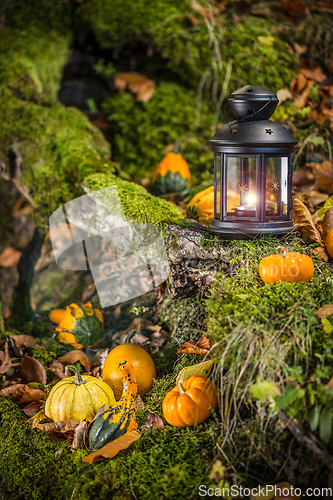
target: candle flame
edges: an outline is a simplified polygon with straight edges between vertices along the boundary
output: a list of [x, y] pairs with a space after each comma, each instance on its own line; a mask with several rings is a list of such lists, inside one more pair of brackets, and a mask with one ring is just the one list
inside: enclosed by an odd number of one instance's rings
[[249, 193], [247, 198], [247, 202], [251, 207], [255, 205], [256, 203], [256, 196], [254, 194], [250, 193]]

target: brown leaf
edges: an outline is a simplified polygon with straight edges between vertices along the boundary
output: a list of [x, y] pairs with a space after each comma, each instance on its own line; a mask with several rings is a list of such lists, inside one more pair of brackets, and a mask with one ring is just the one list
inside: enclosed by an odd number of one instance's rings
[[31, 417], [29, 418], [36, 416], [39, 412], [40, 407], [42, 403], [40, 402], [31, 402], [33, 403], [29, 403], [24, 409], [23, 407], [23, 412], [24, 412], [26, 416]]
[[76, 428], [81, 422], [81, 421], [68, 420], [64, 420], [64, 421], [53, 422], [42, 424], [37, 424], [35, 427], [43, 432], [50, 433], [62, 433], [73, 432]]
[[318, 319], [327, 318], [332, 315], [333, 315], [333, 304], [327, 304], [317, 310], [315, 314]]
[[27, 403], [40, 401], [44, 401], [46, 398], [46, 392], [40, 389], [33, 389], [26, 386], [25, 385], [25, 389], [21, 398], [19, 402], [22, 403]]
[[303, 91], [308, 85], [308, 82], [306, 78], [302, 72], [299, 72], [296, 77], [293, 78], [290, 85], [290, 90], [293, 96]]
[[324, 239], [326, 239], [326, 238], [331, 230], [333, 230], [333, 207], [329, 207], [326, 212], [323, 221], [323, 225], [322, 230]]
[[299, 108], [301, 109], [305, 107], [308, 103], [308, 98], [311, 92], [311, 86], [313, 82], [314, 81], [308, 81], [308, 83], [307, 85], [302, 92], [295, 100], [295, 105]]
[[301, 228], [304, 234], [312, 241], [321, 242], [321, 236], [319, 232], [315, 226], [310, 213], [306, 206], [297, 198], [294, 198], [293, 203], [293, 219], [296, 226]]
[[277, 93], [276, 93], [280, 104], [292, 98], [292, 95], [289, 89], [285, 88], [284, 88], [277, 90]]
[[92, 297], [96, 290], [96, 286], [94, 282], [92, 283], [90, 283], [86, 286], [84, 288], [81, 299], [82, 302], [85, 303]]
[[275, 486], [275, 492], [281, 493], [281, 495], [279, 494], [275, 495], [274, 500], [299, 500], [302, 498], [298, 495], [296, 495], [291, 486], [288, 482], [284, 482], [282, 483], [277, 483]]
[[210, 342], [208, 338], [207, 337], [203, 337], [202, 339], [196, 342], [189, 341], [185, 342], [183, 346], [179, 349], [178, 353], [190, 353], [201, 354], [206, 355], [204, 354], [209, 354], [210, 346]]
[[155, 82], [140, 74], [136, 72], [123, 72], [115, 75], [114, 80], [115, 86], [121, 95], [122, 95], [128, 86], [130, 91], [137, 95], [136, 102], [148, 102], [152, 96], [154, 92], [155, 88]]
[[205, 7], [199, 3], [198, 4], [197, 0], [191, 0], [191, 8], [198, 13], [203, 17], [210, 19], [212, 19], [214, 18], [214, 14], [216, 11], [216, 9], [210, 8]]
[[46, 418], [44, 410], [45, 409], [41, 410], [37, 413], [37, 414], [30, 418], [27, 422], [31, 428], [36, 428], [39, 423]]
[[18, 264], [22, 254], [22, 251], [20, 251], [10, 246], [6, 246], [0, 255], [0, 266], [7, 268], [10, 267], [16, 267]]
[[331, 388], [329, 389], [333, 389], [333, 377], [331, 377], [331, 378], [327, 385]]
[[199, 24], [199, 20], [191, 13], [187, 12], [186, 15], [187, 17], [190, 21], [193, 26], [197, 26]]
[[155, 426], [159, 429], [164, 429], [164, 424], [161, 418], [157, 415], [148, 414], [144, 422], [141, 427], [141, 431], [145, 430], [149, 430], [153, 428]]
[[78, 361], [84, 366], [87, 372], [89, 372], [91, 368], [91, 363], [89, 359], [85, 353], [79, 350], [72, 350], [74, 351], [70, 351], [63, 356], [58, 359], [64, 366], [68, 365], [72, 365]]
[[312, 190], [304, 192], [302, 194], [298, 194], [298, 200], [299, 198], [302, 202], [314, 207], [320, 204], [325, 202], [328, 198], [328, 194], [322, 193], [315, 190]]
[[15, 384], [17, 385], [12, 385], [0, 390], [0, 396], [5, 397], [14, 401], [20, 400], [25, 391], [26, 385], [22, 384]]
[[12, 215], [15, 219], [24, 215], [29, 215], [30, 211], [30, 205], [27, 200], [25, 196], [21, 195], [18, 200], [14, 206], [12, 210]]
[[34, 346], [36, 339], [35, 337], [28, 335], [22, 334], [20, 335], [11, 335], [10, 338], [15, 342], [15, 346], [20, 350], [22, 349], [25, 350], [30, 349]]
[[77, 427], [75, 428], [73, 441], [71, 447], [72, 450], [76, 450], [80, 448], [80, 447], [84, 445], [86, 436], [87, 434], [88, 422], [86, 421], [81, 421]]
[[5, 349], [4, 351], [0, 351], [0, 375], [4, 375], [9, 369], [12, 365], [9, 355], [8, 350], [8, 339], [5, 344]]
[[305, 16], [309, 14], [309, 8], [306, 3], [302, 0], [284, 0], [282, 1], [283, 5], [283, 8], [285, 15], [292, 18], [293, 19], [298, 19]]
[[66, 378], [67, 376], [64, 372], [64, 368], [63, 364], [58, 361], [59, 360], [54, 360], [50, 366], [49, 365], [49, 369], [54, 375], [60, 379]]
[[22, 377], [28, 382], [38, 382], [43, 384], [47, 384], [47, 379], [46, 370], [38, 360], [34, 358], [27, 355], [24, 355], [21, 362], [22, 370]]
[[318, 62], [303, 59], [301, 63], [301, 71], [306, 78], [310, 80], [313, 80], [318, 83], [322, 83], [326, 80], [326, 76], [323, 72]]
[[293, 185], [302, 187], [305, 185], [313, 184], [314, 180], [314, 176], [310, 169], [303, 167], [299, 169], [294, 171], [292, 180], [293, 184]]
[[138, 431], [134, 430], [128, 432], [122, 436], [111, 442], [106, 445], [99, 450], [91, 454], [84, 458], [84, 462], [86, 462], [90, 464], [101, 461], [105, 458], [112, 458], [116, 456], [120, 451], [128, 448], [131, 444], [139, 439], [141, 435]]
[[314, 249], [313, 248], [312, 253], [315, 257], [316, 256], [320, 257], [320, 259], [326, 261], [324, 262], [328, 262], [329, 258], [329, 256], [325, 248], [319, 247], [318, 247]]
[[333, 161], [323, 161], [325, 162], [315, 164], [313, 169], [313, 173], [315, 178], [315, 183], [314, 188], [318, 188], [324, 191], [329, 194], [333, 194]]

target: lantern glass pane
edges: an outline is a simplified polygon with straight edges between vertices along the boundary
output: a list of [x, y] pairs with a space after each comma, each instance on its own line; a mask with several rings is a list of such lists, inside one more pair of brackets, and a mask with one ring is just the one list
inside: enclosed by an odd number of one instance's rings
[[228, 157], [227, 170], [227, 208], [228, 216], [247, 217], [256, 217], [256, 180], [257, 176], [256, 167], [256, 157]]
[[273, 157], [267, 158], [266, 156], [266, 218], [277, 216], [287, 217], [288, 199], [288, 167], [289, 157]]
[[214, 200], [215, 198], [215, 217], [220, 220], [220, 215], [221, 211], [220, 206], [221, 194], [220, 196], [221, 190], [221, 155], [216, 153], [215, 158], [215, 188], [216, 190]]

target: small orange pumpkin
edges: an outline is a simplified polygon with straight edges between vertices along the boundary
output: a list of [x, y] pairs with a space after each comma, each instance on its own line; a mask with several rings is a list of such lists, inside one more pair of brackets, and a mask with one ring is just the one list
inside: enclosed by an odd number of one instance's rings
[[189, 426], [193, 426], [203, 422], [211, 415], [212, 410], [217, 406], [218, 398], [217, 388], [211, 380], [205, 377], [197, 376], [191, 376], [188, 380], [184, 381], [172, 389], [165, 397], [163, 403], [163, 415], [169, 424], [180, 427]]
[[185, 198], [188, 195], [191, 184], [191, 174], [187, 163], [180, 154], [169, 152], [162, 160], [159, 164], [152, 177], [151, 182], [152, 188], [155, 194], [159, 196], [169, 196], [180, 200]]
[[325, 240], [325, 243], [326, 249], [331, 258], [333, 258], [333, 230], [330, 230]]
[[259, 273], [262, 280], [266, 283], [272, 284], [279, 281], [286, 282], [305, 282], [310, 280], [314, 273], [314, 267], [312, 259], [306, 255], [298, 253], [293, 253], [289, 254], [286, 248], [280, 246], [276, 249], [282, 249], [284, 253], [282, 254], [273, 254], [262, 259], [259, 264]]
[[[187, 218], [198, 220], [201, 224], [209, 224], [214, 217], [214, 186], [211, 186], [196, 194], [191, 200], [188, 205], [186, 214]], [[232, 211], [230, 210], [240, 204], [240, 198], [239, 194], [233, 191], [229, 190], [227, 192], [227, 212]], [[219, 202], [219, 195], [218, 197], [218, 204]]]

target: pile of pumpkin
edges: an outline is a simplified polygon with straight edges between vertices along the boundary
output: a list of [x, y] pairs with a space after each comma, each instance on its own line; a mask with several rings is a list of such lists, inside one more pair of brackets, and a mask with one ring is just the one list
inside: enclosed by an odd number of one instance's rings
[[[135, 344], [124, 343], [111, 350], [105, 361], [102, 372], [102, 380], [88, 375], [81, 375], [74, 366], [67, 366], [65, 373], [73, 371], [74, 375], [61, 380], [51, 390], [46, 401], [45, 415], [54, 422], [70, 420], [92, 422], [89, 433], [89, 445], [92, 450], [98, 450], [115, 441], [120, 440], [120, 449], [124, 449], [123, 442], [128, 437], [128, 445], [140, 435], [136, 433], [138, 426], [136, 418], [137, 408], [137, 396], [143, 397], [151, 389], [156, 378], [156, 369], [152, 358], [143, 348]], [[163, 403], [163, 414], [166, 421], [171, 425], [182, 427], [200, 424], [210, 416], [218, 401], [217, 389], [214, 383], [206, 377], [193, 375], [179, 379], [176, 387], [166, 394]], [[99, 332], [103, 325], [103, 314], [88, 303], [83, 306], [72, 304], [64, 310], [56, 309], [51, 311], [49, 316], [52, 321], [58, 324], [59, 340], [78, 348], [87, 347], [99, 340]], [[89, 323], [92, 336], [88, 336], [84, 329]]]

